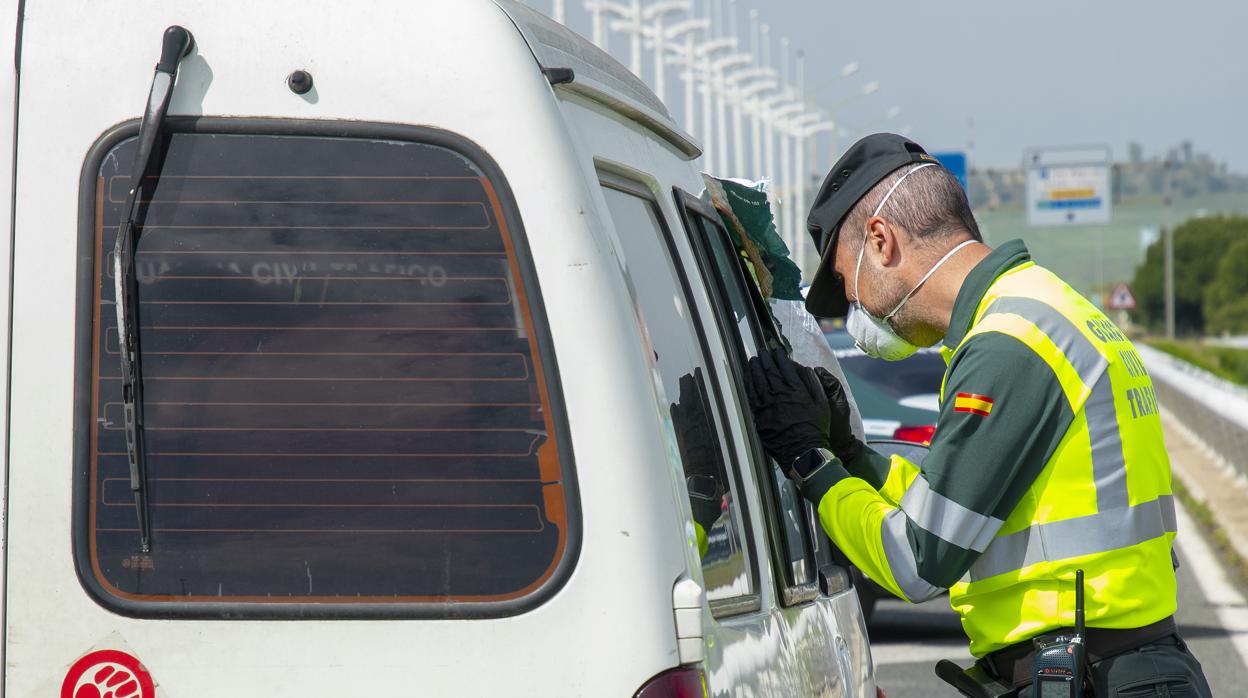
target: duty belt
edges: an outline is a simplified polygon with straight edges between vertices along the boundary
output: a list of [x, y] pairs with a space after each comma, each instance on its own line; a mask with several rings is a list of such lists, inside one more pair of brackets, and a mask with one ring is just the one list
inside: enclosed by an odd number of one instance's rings
[[[1177, 629], [1172, 615], [1147, 626], [1131, 629], [1086, 628], [1085, 645], [1089, 664], [1093, 664], [1176, 633]], [[1015, 687], [1030, 685], [1034, 674], [1035, 646], [1033, 638], [990, 653], [980, 660], [993, 673], [1002, 680], [1012, 683]], [[1074, 634], [1074, 628], [1061, 628], [1043, 634], [1041, 637], [1070, 636]]]

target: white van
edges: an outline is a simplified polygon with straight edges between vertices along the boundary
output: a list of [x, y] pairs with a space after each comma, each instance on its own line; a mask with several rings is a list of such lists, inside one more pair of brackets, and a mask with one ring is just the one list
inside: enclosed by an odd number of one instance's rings
[[[0, 36], [17, 61], [0, 86], [14, 108], [0, 113], [2, 178], [13, 194], [5, 561], [4, 690], [12, 698], [205, 698], [209, 696], [877, 696], [864, 624], [848, 577], [795, 491], [763, 457], [742, 392], [742, 364], [769, 341], [758, 298], [714, 212], [696, 198], [704, 186], [691, 162], [699, 151], [640, 81], [577, 35], [514, 2], [483, 0], [379, 0], [372, 3], [4, 1]], [[182, 62], [154, 162], [138, 189], [137, 311], [121, 327], [138, 327], [141, 425], [127, 426], [113, 250], [133, 177], [137, 136], [164, 30], [174, 24], [193, 32], [196, 47]], [[133, 489], [128, 436], [144, 448]]]

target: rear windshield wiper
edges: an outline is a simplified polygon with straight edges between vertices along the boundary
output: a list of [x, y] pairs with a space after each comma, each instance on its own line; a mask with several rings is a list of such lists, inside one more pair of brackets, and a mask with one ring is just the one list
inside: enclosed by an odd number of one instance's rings
[[186, 29], [176, 25], [165, 29], [160, 60], [156, 67], [150, 93], [137, 138], [138, 144], [134, 165], [131, 170], [132, 187], [123, 210], [116, 242], [114, 259], [115, 301], [119, 338], [125, 429], [130, 477], [140, 532], [140, 546], [143, 553], [150, 552], [150, 524], [146, 491], [146, 465], [143, 439], [142, 378], [139, 342], [138, 309], [138, 293], [134, 262], [138, 239], [134, 221], [137, 209], [141, 202], [145, 176], [151, 166], [161, 125], [168, 107], [180, 60], [192, 50], [193, 38]]

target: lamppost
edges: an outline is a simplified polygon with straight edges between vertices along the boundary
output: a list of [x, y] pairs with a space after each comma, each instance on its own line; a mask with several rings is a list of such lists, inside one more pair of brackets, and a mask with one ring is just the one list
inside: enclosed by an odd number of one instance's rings
[[[708, 149], [712, 149], [712, 142], [715, 137], [714, 115], [712, 108], [712, 100], [714, 95], [712, 59], [716, 54], [734, 50], [737, 45], [737, 39], [729, 37], [710, 39], [694, 47], [694, 58], [691, 63], [695, 61], [699, 64], [699, 70], [702, 75], [702, 130], [700, 134], [704, 145]], [[707, 163], [711, 162], [711, 155], [719, 156], [714, 152], [707, 154]]]
[[553, 0], [552, 16], [555, 21], [562, 24], [565, 23], [565, 0]]
[[716, 168], [721, 175], [728, 169], [728, 132], [729, 128], [727, 111], [728, 101], [728, 85], [725, 79], [725, 72], [732, 68], [751, 64], [753, 60], [752, 56], [742, 53], [732, 54], [714, 62], [711, 66], [711, 78], [709, 83], [715, 93], [716, 115], [717, 119]]
[[653, 37], [655, 59], [654, 66], [655, 71], [654, 86], [655, 91], [660, 100], [666, 104], [666, 60], [668, 36], [664, 24], [664, 18], [666, 14], [681, 12], [692, 13], [692, 0], [661, 0], [648, 6], [643, 10], [642, 15], [649, 24], [642, 27], [643, 35]]
[[[789, 179], [792, 172], [792, 139], [786, 127], [788, 118], [806, 110], [807, 106], [799, 101], [792, 101], [792, 96], [787, 96], [782, 99], [790, 100], [768, 111], [769, 128], [780, 136], [780, 168], [774, 171], [776, 185], [775, 190], [782, 203], [790, 198], [791, 183]], [[779, 230], [792, 249], [792, 227], [793, 213], [791, 205], [779, 209], [780, 213]]]
[[[656, 27], [653, 34], [657, 70], [659, 75], [664, 75], [664, 67], [668, 64], [684, 66], [681, 76], [684, 83], [684, 112], [685, 126], [696, 137], [695, 99], [698, 67], [694, 59], [695, 53], [695, 34], [700, 31], [709, 31], [710, 21], [706, 18], [692, 18], [668, 27]], [[661, 101], [666, 101], [665, 90], [665, 81], [656, 80], [656, 91]], [[675, 43], [683, 39], [683, 46]]]
[[[816, 136], [822, 132], [829, 132], [835, 134], [839, 126], [836, 122], [830, 119], [825, 119], [803, 126], [798, 129], [800, 140], [805, 141]], [[804, 276], [806, 272], [807, 261], [807, 252], [808, 246], [799, 245], [796, 250], [796, 261]]]
[[[607, 16], [612, 15], [625, 19], [633, 18], [634, 7], [639, 5], [640, 0], [630, 0], [630, 6], [608, 0], [589, 0], [584, 6], [591, 14], [592, 42], [605, 51], [609, 51], [609, 36], [605, 22]], [[638, 50], [632, 57], [637, 67], [632, 68], [635, 74], [640, 72], [640, 51]]]
[[792, 206], [792, 214], [789, 219], [790, 234], [795, 246], [791, 251], [795, 255], [800, 255], [803, 248], [803, 232], [802, 219], [807, 209], [807, 188], [808, 184], [807, 167], [807, 139], [804, 134], [805, 129], [824, 118], [821, 113], [806, 111], [796, 115], [785, 124], [786, 138], [791, 138], [794, 143], [794, 157], [792, 179], [793, 183]]
[[764, 165], [762, 153], [763, 144], [762, 139], [762, 118], [760, 101], [764, 93], [771, 92], [779, 89], [779, 83], [776, 79], [775, 71], [764, 68], [765, 77], [749, 85], [740, 87], [738, 95], [743, 111], [748, 112], [751, 118], [753, 134], [752, 141], [752, 153], [751, 162], [753, 179], [762, 178]]
[[[732, 109], [732, 115], [734, 139], [734, 165], [737, 176], [742, 176], [748, 171], [745, 162], [746, 155], [744, 117], [748, 107], [747, 100], [762, 91], [778, 87], [775, 71], [755, 66], [726, 76], [724, 80], [725, 86], [729, 93], [729, 102]], [[754, 158], [752, 165], [755, 169], [759, 166], [757, 153], [762, 145], [755, 140], [753, 147]]]

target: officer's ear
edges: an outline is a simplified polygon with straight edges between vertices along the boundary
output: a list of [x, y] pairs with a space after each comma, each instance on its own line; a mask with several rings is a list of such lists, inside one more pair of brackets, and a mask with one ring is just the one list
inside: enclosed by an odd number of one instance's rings
[[898, 244], [901, 232], [884, 218], [877, 215], [869, 218], [866, 222], [867, 231], [865, 243], [867, 255], [872, 255], [880, 266], [892, 266], [898, 263], [900, 259]]

